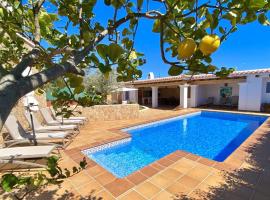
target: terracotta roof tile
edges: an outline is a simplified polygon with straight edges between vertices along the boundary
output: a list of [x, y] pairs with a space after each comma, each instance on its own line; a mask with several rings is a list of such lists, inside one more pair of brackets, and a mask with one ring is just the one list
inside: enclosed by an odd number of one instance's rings
[[[199, 75], [194, 75], [191, 79], [191, 75], [182, 75], [176, 76], [166, 77], [151, 79], [142, 80], [138, 80], [131, 82], [127, 82], [127, 84], [132, 84], [136, 85], [137, 84], [152, 83], [172, 81], [183, 81], [198, 80], [213, 79], [217, 79], [219, 78], [215, 75], [211, 74], [201, 74]], [[248, 75], [257, 74], [266, 74], [270, 73], [270, 68], [266, 68], [266, 69], [245, 70], [241, 71], [236, 71], [232, 73], [227, 77], [231, 78], [237, 78], [244, 77]]]

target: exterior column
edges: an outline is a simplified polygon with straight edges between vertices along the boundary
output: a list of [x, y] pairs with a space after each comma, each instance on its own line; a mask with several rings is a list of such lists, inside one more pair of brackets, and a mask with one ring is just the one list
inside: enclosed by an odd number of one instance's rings
[[138, 92], [140, 91], [136, 90], [135, 89], [134, 94], [135, 98], [134, 96], [135, 103], [139, 104], [138, 103]]
[[187, 84], [183, 84], [185, 85], [180, 85], [180, 107], [183, 108], [188, 108], [188, 89], [189, 85]]
[[262, 97], [263, 80], [262, 77], [258, 77], [254, 75], [249, 75], [251, 76], [247, 76], [246, 82], [244, 84], [242, 83], [239, 84], [239, 104], [238, 108], [241, 110], [258, 111], [262, 110], [261, 109]]
[[158, 87], [152, 87], [152, 107], [154, 108], [158, 107]]
[[190, 86], [191, 88], [191, 94], [190, 103], [190, 107], [194, 107], [193, 108], [198, 106], [198, 85], [192, 85]]
[[247, 83], [245, 82], [241, 83], [238, 83], [239, 87], [239, 97], [238, 106], [238, 110], [247, 110], [247, 104], [248, 96]]

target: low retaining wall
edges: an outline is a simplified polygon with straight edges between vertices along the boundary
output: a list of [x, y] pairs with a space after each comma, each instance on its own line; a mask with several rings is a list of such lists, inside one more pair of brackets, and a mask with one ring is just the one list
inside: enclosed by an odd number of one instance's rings
[[86, 107], [81, 109], [82, 113], [81, 115], [87, 117], [91, 121], [95, 121], [102, 120], [106, 121], [113, 120], [134, 119], [139, 117], [139, 105], [137, 104], [118, 104], [114, 105], [98, 105], [90, 107]]

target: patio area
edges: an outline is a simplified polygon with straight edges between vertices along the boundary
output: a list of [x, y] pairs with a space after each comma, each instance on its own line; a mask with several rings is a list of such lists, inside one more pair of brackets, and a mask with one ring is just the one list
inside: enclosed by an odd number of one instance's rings
[[[60, 185], [52, 185], [39, 192], [39, 196], [35, 199], [102, 199], [106, 200], [113, 199], [158, 199], [162, 200], [171, 199], [257, 199], [261, 200], [270, 198], [269, 184], [270, 184], [270, 175], [269, 154], [270, 150], [269, 141], [270, 121], [269, 119], [259, 128], [235, 151], [222, 163], [215, 162], [187, 152], [177, 151], [122, 179], [117, 178], [100, 166], [87, 158], [88, 167], [80, 173], [66, 180]], [[199, 109], [186, 109], [177, 111], [156, 109], [149, 109], [140, 112], [139, 118], [135, 120], [126, 120], [91, 122], [84, 126], [81, 132], [67, 148], [66, 150], [61, 152], [62, 158], [60, 164], [62, 168], [70, 168], [77, 164], [83, 157], [80, 150], [128, 137], [129, 135], [120, 131], [121, 128], [149, 122], [197, 111]]]

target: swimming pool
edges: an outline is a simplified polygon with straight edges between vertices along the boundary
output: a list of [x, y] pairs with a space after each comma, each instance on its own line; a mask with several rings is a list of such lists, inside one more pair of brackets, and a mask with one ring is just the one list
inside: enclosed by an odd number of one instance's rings
[[129, 133], [132, 137], [131, 139], [111, 147], [96, 151], [84, 150], [83, 153], [105, 168], [117, 177], [122, 178], [177, 150], [182, 150], [204, 157], [217, 161], [223, 161], [265, 121], [268, 117], [262, 116], [217, 112], [203, 111], [186, 115], [142, 125], [129, 128], [122, 130]]

